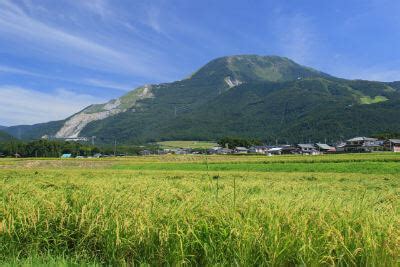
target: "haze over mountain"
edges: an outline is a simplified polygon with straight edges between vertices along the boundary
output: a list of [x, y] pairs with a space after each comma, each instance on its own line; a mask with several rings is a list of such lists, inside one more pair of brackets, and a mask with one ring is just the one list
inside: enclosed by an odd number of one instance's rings
[[39, 138], [45, 135], [61, 138], [71, 138], [96, 136], [98, 141], [107, 142], [116, 139], [122, 143], [137, 143], [157, 140], [186, 139], [200, 139], [211, 140], [226, 136], [237, 136], [257, 138], [265, 140], [278, 140], [282, 142], [298, 142], [308, 140], [337, 140], [356, 135], [365, 135], [387, 131], [400, 131], [400, 123], [393, 119], [400, 116], [400, 82], [393, 83], [369, 81], [340, 79], [296, 63], [290, 59], [276, 56], [241, 55], [218, 58], [210, 62], [186, 79], [170, 83], [145, 85], [105, 104], [92, 105], [64, 120], [28, 126], [15, 126], [5, 129], [8, 133], [23, 139]]

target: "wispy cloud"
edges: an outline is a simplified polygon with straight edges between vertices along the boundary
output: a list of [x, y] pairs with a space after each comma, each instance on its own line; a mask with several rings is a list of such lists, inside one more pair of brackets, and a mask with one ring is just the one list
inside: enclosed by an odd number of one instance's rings
[[92, 78], [86, 78], [82, 79], [76, 78], [76, 79], [61, 77], [53, 75], [47, 75], [27, 70], [20, 68], [16, 68], [4, 65], [0, 65], [0, 74], [2, 73], [16, 75], [27, 76], [31, 76], [49, 80], [61, 81], [79, 85], [83, 85], [92, 87], [96, 87], [105, 88], [123, 91], [129, 91], [134, 89], [134, 84], [125, 84], [119, 83], [112, 81], [100, 79]]
[[275, 22], [274, 26], [278, 41], [280, 45], [282, 54], [294, 60], [299, 62], [304, 63], [310, 62], [314, 58], [316, 53], [315, 49], [318, 43], [317, 38], [317, 34], [312, 25], [312, 20], [308, 17], [300, 13], [288, 16], [287, 14], [278, 14], [277, 19]]
[[[71, 33], [64, 29], [42, 21], [28, 14], [19, 6], [8, 0], [2, 0], [0, 3], [0, 33], [9, 38], [15, 38], [19, 41], [23, 40], [29, 44], [28, 49], [39, 48], [40, 54], [57, 58], [64, 62], [92, 69], [108, 71], [116, 73], [124, 73], [146, 77], [151, 77], [156, 80], [162, 78], [162, 74], [154, 72], [154, 68], [157, 64], [154, 61], [154, 56], [153, 52], [150, 48], [146, 50], [120, 49], [108, 46], [99, 40], [91, 39], [87, 35], [84, 37], [76, 33]], [[102, 5], [97, 2], [91, 2], [92, 7], [99, 10], [96, 12], [101, 12]]]
[[85, 79], [82, 81], [84, 84], [96, 87], [100, 87], [105, 88], [115, 89], [123, 91], [130, 91], [134, 89], [132, 85], [118, 83], [110, 81], [97, 79], [89, 78], [90, 79]]
[[0, 65], [0, 73], [9, 73], [13, 74], [24, 75], [36, 76], [39, 75], [33, 72], [18, 68], [2, 65]]
[[19, 87], [4, 85], [0, 87], [0, 125], [30, 124], [63, 119], [91, 104], [104, 102], [104, 99], [84, 94], [78, 94], [72, 91], [64, 89], [58, 89], [52, 92], [45, 93]]
[[161, 32], [160, 17], [160, 8], [156, 6], [152, 5], [146, 9], [146, 19], [145, 24], [146, 24], [150, 27], [157, 32]]
[[108, 6], [108, 1], [104, 0], [100, 0], [80, 1], [76, 1], [74, 0], [71, 2], [79, 4], [83, 6], [87, 9], [96, 14], [97, 14], [103, 18], [105, 18], [112, 15], [113, 14], [109, 5]]

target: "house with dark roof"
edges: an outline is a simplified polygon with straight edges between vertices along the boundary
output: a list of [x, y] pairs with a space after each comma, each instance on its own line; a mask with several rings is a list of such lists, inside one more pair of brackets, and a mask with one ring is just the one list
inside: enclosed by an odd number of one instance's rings
[[307, 155], [316, 155], [320, 154], [320, 153], [313, 144], [297, 144], [297, 148], [298, 148], [300, 154]]
[[337, 142], [339, 143], [335, 144], [335, 148], [337, 153], [343, 153], [345, 152], [345, 148], [346, 144], [345, 142]]
[[385, 144], [384, 144], [386, 148], [393, 152], [400, 152], [400, 139], [387, 139], [389, 140], [385, 141]]
[[379, 151], [383, 150], [383, 141], [381, 141], [375, 138], [363, 137], [356, 137], [346, 141], [346, 144], [344, 148], [344, 151], [350, 153], [359, 153], [368, 152]]
[[237, 147], [234, 149], [234, 153], [237, 154], [247, 154], [249, 151], [250, 150], [245, 147]]
[[332, 153], [336, 152], [336, 148], [328, 145], [329, 144], [317, 143], [316, 142], [315, 146], [317, 150], [323, 153]]
[[281, 148], [281, 154], [298, 154], [299, 152], [298, 148], [296, 146], [288, 145], [283, 145]]
[[145, 156], [152, 155], [152, 152], [149, 150], [143, 150], [138, 153], [142, 156]]
[[267, 153], [268, 149], [268, 147], [264, 146], [253, 146], [249, 148], [249, 153], [265, 154]]

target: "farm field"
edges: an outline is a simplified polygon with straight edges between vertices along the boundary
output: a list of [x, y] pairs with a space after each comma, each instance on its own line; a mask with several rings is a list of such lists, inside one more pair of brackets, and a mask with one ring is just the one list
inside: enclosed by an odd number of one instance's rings
[[360, 265], [397, 266], [400, 262], [400, 155], [392, 153], [376, 154], [353, 154], [314, 156], [207, 156], [201, 155], [159, 156], [95, 159], [0, 159], [0, 265], [69, 265], [74, 264], [97, 265], [128, 265], [139, 264], [162, 265], [291, 265]]
[[218, 146], [218, 144], [213, 142], [205, 141], [165, 141], [161, 142], [156, 143], [161, 146], [161, 148], [165, 149], [182, 148], [201, 149], [208, 149], [213, 147]]

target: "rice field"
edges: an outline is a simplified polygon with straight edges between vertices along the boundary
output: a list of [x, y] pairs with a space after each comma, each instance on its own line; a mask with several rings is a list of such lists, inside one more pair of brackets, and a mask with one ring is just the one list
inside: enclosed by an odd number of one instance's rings
[[141, 265], [242, 265], [246, 266], [329, 265], [353, 265], [399, 266], [400, 260], [400, 154], [377, 154], [267, 157], [263, 156], [162, 156], [96, 159], [0, 159], [0, 265]]

